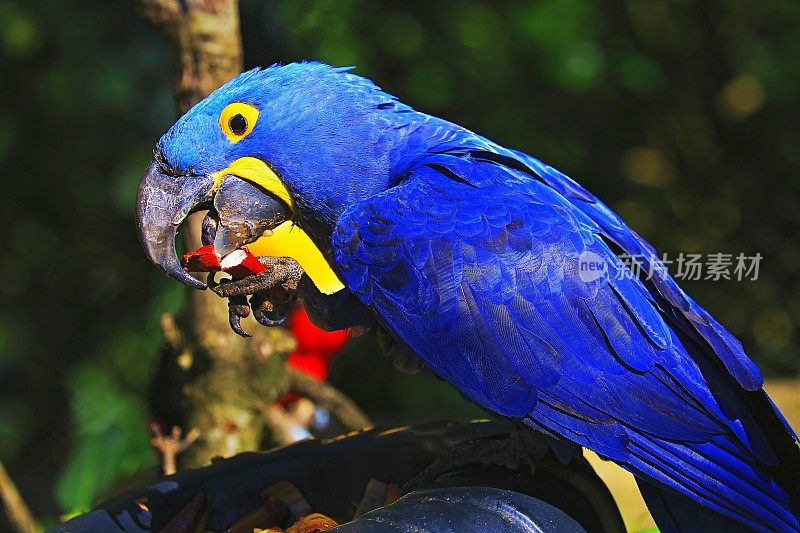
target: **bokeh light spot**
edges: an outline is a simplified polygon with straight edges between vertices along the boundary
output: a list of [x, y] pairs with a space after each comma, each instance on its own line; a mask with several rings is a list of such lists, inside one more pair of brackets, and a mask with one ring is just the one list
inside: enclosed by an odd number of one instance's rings
[[750, 75], [742, 75], [727, 83], [720, 92], [718, 98], [718, 104], [722, 113], [729, 118], [736, 120], [744, 119], [756, 112], [763, 106], [766, 98], [765, 92], [763, 86], [757, 77]]
[[623, 175], [631, 182], [650, 187], [663, 187], [675, 181], [676, 170], [670, 160], [658, 149], [646, 146], [637, 146], [630, 148], [624, 152], [620, 164]]
[[11, 3], [0, 6], [0, 47], [6, 55], [16, 58], [28, 57], [37, 51], [43, 42], [44, 36], [38, 20], [29, 12], [25, 9], [23, 4]]

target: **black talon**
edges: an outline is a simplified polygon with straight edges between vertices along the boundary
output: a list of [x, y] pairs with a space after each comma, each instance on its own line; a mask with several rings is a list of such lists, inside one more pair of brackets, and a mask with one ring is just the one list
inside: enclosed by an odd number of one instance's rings
[[237, 334], [244, 338], [249, 338], [253, 336], [243, 329], [240, 323], [240, 317], [233, 308], [229, 308], [229, 324], [232, 330]]
[[244, 338], [249, 338], [253, 336], [243, 329], [240, 323], [240, 318], [234, 311], [230, 310], [229, 313], [229, 324], [231, 328], [235, 333]]
[[241, 318], [245, 318], [250, 315], [250, 307], [245, 297], [232, 297], [229, 301], [229, 308], [235, 312], [237, 316]]
[[209, 272], [206, 281], [207, 286], [212, 290], [218, 286], [220, 284], [215, 280], [217, 272]]
[[250, 299], [250, 306], [253, 311], [253, 315], [257, 322], [267, 327], [272, 327], [280, 325], [285, 321], [285, 314], [280, 312], [275, 303], [271, 299], [269, 293], [263, 292], [254, 294]]
[[267, 327], [273, 327], [282, 325], [286, 321], [286, 316], [282, 314], [278, 314], [276, 318], [271, 317], [269, 312], [259, 309], [258, 309], [253, 312], [254, 319], [260, 324]]
[[253, 336], [243, 329], [240, 322], [240, 318], [245, 318], [250, 315], [251, 310], [245, 296], [235, 296], [230, 298], [228, 302], [229, 312], [229, 324], [233, 331], [244, 338], [252, 337]]
[[294, 306], [298, 300], [298, 296], [295, 292], [290, 292], [280, 287], [276, 287], [267, 292], [258, 293], [251, 297], [250, 303], [254, 313], [257, 311], [265, 312], [266, 318], [270, 320], [274, 325], [280, 325], [284, 323], [288, 314]]

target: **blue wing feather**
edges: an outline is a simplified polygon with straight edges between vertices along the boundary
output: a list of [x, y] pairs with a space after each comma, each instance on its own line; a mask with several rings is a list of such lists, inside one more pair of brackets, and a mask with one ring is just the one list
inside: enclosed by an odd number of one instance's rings
[[[653, 272], [653, 284], [657, 292], [670, 304], [681, 310], [689, 319], [699, 334], [713, 347], [714, 351], [741, 386], [750, 391], [759, 390], [764, 383], [759, 369], [746, 355], [740, 342], [692, 299], [681, 290], [662, 265], [653, 259], [657, 257], [655, 250], [591, 193], [560, 171], [524, 153], [506, 149], [478, 136], [467, 135], [458, 137], [449, 144], [439, 146], [444, 153], [435, 155], [443, 161], [442, 165], [471, 183], [478, 184], [496, 180], [495, 173], [503, 171], [502, 165], [510, 165], [532, 173], [539, 179], [554, 189], [600, 228], [605, 235], [630, 255], [643, 258], [643, 269]], [[498, 164], [485, 166], [478, 174], [467, 167], [474, 161], [483, 161]], [[469, 158], [455, 157], [466, 154]]]
[[[614, 460], [643, 479], [672, 488], [756, 529], [796, 530], [799, 523], [788, 507], [788, 495], [767, 473], [777, 460], [766, 438], [741, 399], [742, 389], [759, 390], [762, 376], [729, 333], [679, 289], [659, 263], [652, 281], [617, 275], [625, 267], [611, 249], [615, 245], [628, 253], [656, 257], [652, 249], [599, 201], [566, 176], [529, 157], [503, 150], [487, 142], [474, 155], [464, 156], [462, 143], [430, 158], [398, 186], [349, 208], [339, 219], [333, 240], [336, 259], [348, 287], [377, 312], [384, 325], [417, 353], [431, 369], [482, 407], [576, 442]], [[578, 272], [581, 253], [597, 254], [610, 268], [598, 279], [583, 279]]]

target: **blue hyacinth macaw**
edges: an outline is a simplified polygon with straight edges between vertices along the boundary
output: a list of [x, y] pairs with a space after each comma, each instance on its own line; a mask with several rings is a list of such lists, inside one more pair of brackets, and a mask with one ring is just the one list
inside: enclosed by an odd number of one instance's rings
[[[150, 258], [176, 278], [198, 289], [206, 286], [184, 271], [176, 256], [174, 241], [179, 224], [191, 211], [212, 208], [204, 235], [221, 256], [245, 245], [269, 267], [267, 272], [217, 287], [224, 297], [248, 296], [260, 323], [274, 324], [277, 306], [264, 296], [273, 285], [288, 284], [313, 310], [312, 319], [331, 329], [375, 321], [433, 372], [481, 407], [556, 439], [575, 442], [632, 471], [658, 524], [665, 531], [715, 530], [797, 531], [800, 466], [797, 437], [762, 388], [762, 376], [737, 339], [676, 285], [652, 247], [602, 202], [566, 175], [529, 155], [503, 147], [458, 125], [418, 112], [346, 69], [313, 62], [251, 70], [238, 76], [191, 109], [160, 140], [140, 188], [137, 210], [141, 240]], [[617, 258], [622, 254], [639, 258], [650, 277], [639, 275]]]

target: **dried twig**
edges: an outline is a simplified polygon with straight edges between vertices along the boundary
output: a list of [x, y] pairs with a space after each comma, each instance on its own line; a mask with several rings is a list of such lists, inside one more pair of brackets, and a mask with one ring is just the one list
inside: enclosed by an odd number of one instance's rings
[[16, 486], [8, 474], [1, 461], [0, 464], [0, 500], [2, 500], [9, 521], [16, 532], [21, 533], [32, 533], [42, 531], [41, 527], [33, 517], [28, 507], [22, 498]]
[[162, 460], [162, 471], [164, 475], [171, 475], [177, 472], [177, 456], [191, 446], [201, 434], [197, 429], [192, 429], [183, 437], [181, 428], [177, 426], [173, 426], [170, 435], [165, 435], [162, 431], [160, 425], [156, 422], [151, 422], [150, 427], [152, 433], [151, 442], [152, 446], [159, 452]]

